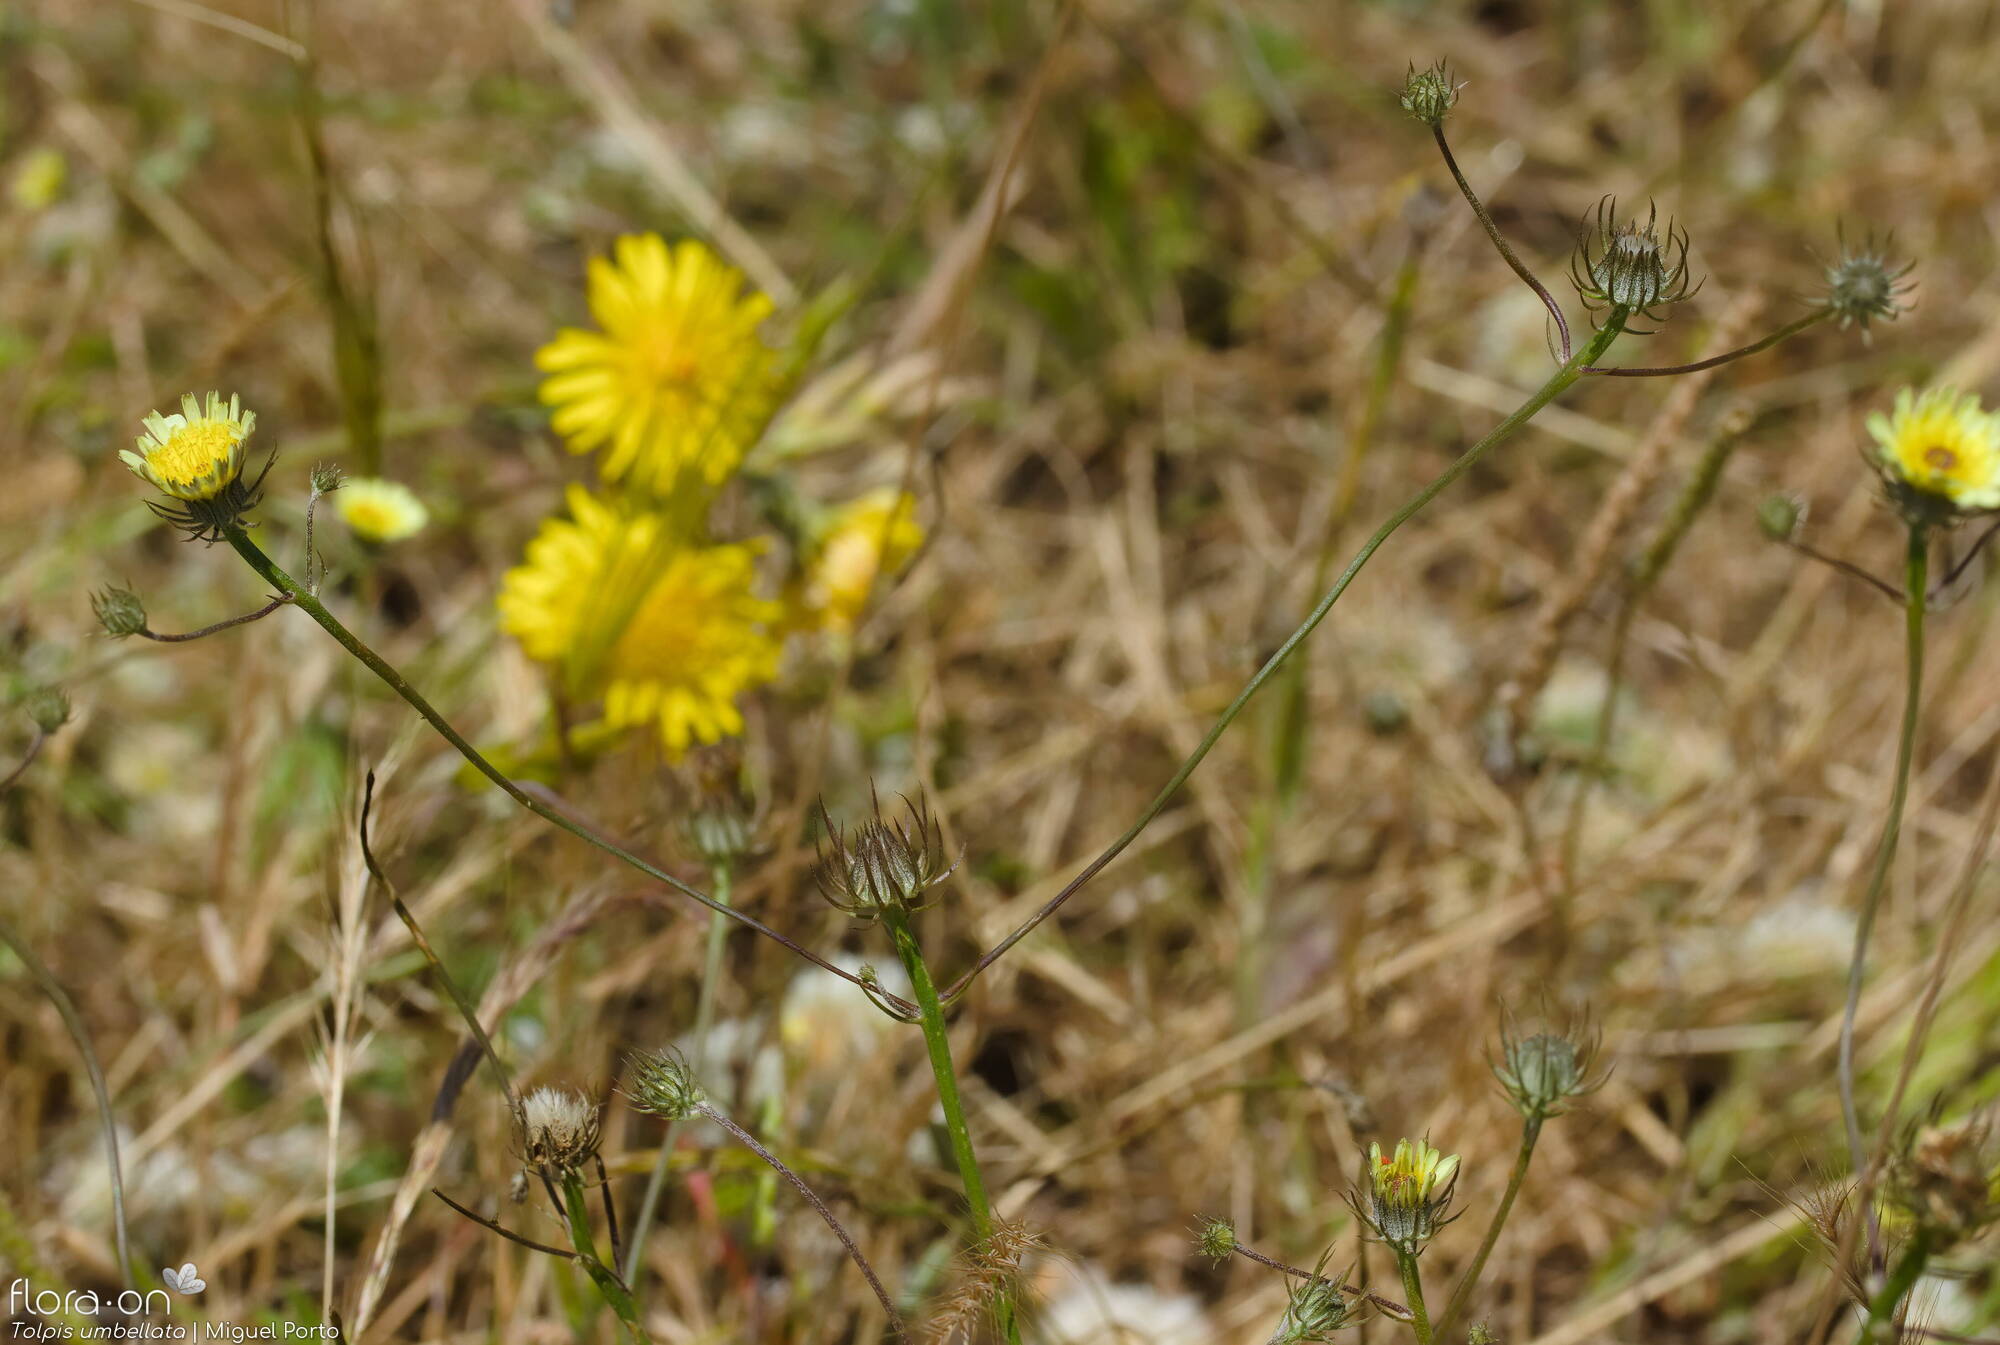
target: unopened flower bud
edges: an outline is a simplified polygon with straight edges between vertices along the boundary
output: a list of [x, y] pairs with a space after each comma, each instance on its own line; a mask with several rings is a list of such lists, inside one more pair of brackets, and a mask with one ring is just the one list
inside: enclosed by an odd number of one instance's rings
[[1609, 306], [1657, 320], [1648, 310], [1687, 299], [1699, 286], [1691, 285], [1687, 259], [1689, 239], [1670, 219], [1663, 238], [1657, 229], [1657, 209], [1650, 209], [1646, 223], [1618, 221], [1615, 199], [1606, 197], [1599, 205], [1592, 234], [1580, 240], [1571, 265], [1572, 281], [1581, 300], [1594, 311]]
[[114, 638], [124, 638], [141, 633], [147, 629], [147, 613], [142, 600], [134, 591], [113, 587], [92, 595], [93, 610], [107, 634]]
[[903, 817], [885, 817], [877, 803], [873, 817], [848, 835], [821, 809], [825, 831], [814, 876], [828, 903], [864, 921], [891, 909], [907, 913], [925, 907], [924, 894], [948, 878], [958, 863], [947, 862], [940, 829], [923, 803], [906, 800]]
[[1579, 1022], [1557, 1030], [1547, 1030], [1525, 1036], [1503, 1031], [1500, 1058], [1491, 1066], [1508, 1098], [1525, 1119], [1536, 1122], [1562, 1114], [1569, 1101], [1588, 1094], [1602, 1085], [1605, 1075], [1591, 1073], [1601, 1038]]
[[313, 467], [310, 478], [311, 491], [316, 495], [329, 494], [339, 490], [345, 482], [345, 474], [337, 463], [319, 463]]
[[45, 735], [54, 733], [67, 723], [71, 712], [71, 703], [66, 693], [56, 687], [42, 687], [30, 692], [22, 702], [23, 711], [40, 732]]
[[625, 1093], [636, 1110], [672, 1121], [686, 1120], [704, 1103], [705, 1095], [684, 1055], [675, 1049], [641, 1053], [631, 1060], [632, 1074]]
[[1342, 1280], [1317, 1274], [1310, 1279], [1297, 1282], [1289, 1287], [1287, 1307], [1268, 1345], [1305, 1345], [1309, 1342], [1330, 1342], [1337, 1332], [1352, 1323], [1352, 1309], [1342, 1290]]
[[1904, 279], [1915, 263], [1896, 265], [1871, 237], [1855, 250], [1843, 247], [1840, 256], [1825, 269], [1826, 291], [1819, 302], [1837, 316], [1842, 326], [1857, 324], [1866, 331], [1873, 319], [1892, 320], [1904, 310], [1899, 301], [1911, 286]]
[[1404, 87], [1399, 96], [1400, 104], [1411, 117], [1433, 128], [1440, 126], [1457, 100], [1460, 85], [1453, 83], [1448, 67], [1441, 61], [1420, 71], [1411, 65]]
[[1779, 492], [1766, 497], [1757, 508], [1757, 520], [1760, 528], [1769, 539], [1779, 542], [1788, 542], [1796, 535], [1805, 513], [1804, 505], [1797, 497]]
[[1196, 1251], [1202, 1256], [1212, 1261], [1220, 1262], [1232, 1256], [1237, 1243], [1236, 1230], [1231, 1222], [1218, 1218], [1210, 1218], [1203, 1221], [1196, 1234]]

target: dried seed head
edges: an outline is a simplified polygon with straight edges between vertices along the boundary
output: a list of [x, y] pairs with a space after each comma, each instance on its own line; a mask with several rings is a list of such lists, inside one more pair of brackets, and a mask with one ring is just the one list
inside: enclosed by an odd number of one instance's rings
[[905, 796], [902, 816], [885, 817], [877, 800], [871, 817], [850, 834], [834, 823], [822, 804], [821, 813], [824, 828], [815, 875], [820, 891], [833, 906], [861, 920], [870, 920], [889, 908], [908, 913], [929, 905], [923, 894], [944, 881], [957, 868], [957, 861], [947, 863], [940, 829], [921, 800], [913, 803]]
[[1437, 1231], [1456, 1217], [1447, 1215], [1460, 1165], [1458, 1155], [1445, 1156], [1425, 1141], [1404, 1139], [1399, 1140], [1392, 1154], [1384, 1154], [1379, 1143], [1371, 1142], [1360, 1185], [1348, 1196], [1351, 1207], [1377, 1239], [1407, 1255], [1418, 1255]]
[[1225, 1219], [1210, 1218], [1203, 1221], [1196, 1233], [1196, 1251], [1202, 1256], [1212, 1261], [1221, 1262], [1233, 1255], [1237, 1241], [1235, 1226]]
[[1402, 107], [1412, 118], [1434, 128], [1439, 127], [1457, 100], [1461, 85], [1453, 82], [1449, 68], [1442, 60], [1419, 71], [1412, 63], [1399, 99]]
[[114, 638], [124, 638], [141, 633], [147, 628], [147, 613], [142, 600], [135, 592], [114, 586], [91, 596], [93, 610], [107, 634]]
[[526, 1157], [531, 1164], [546, 1165], [560, 1172], [575, 1171], [596, 1154], [601, 1141], [600, 1108], [580, 1093], [560, 1088], [539, 1088], [528, 1094], [522, 1104], [526, 1141]]
[[1757, 521], [1760, 528], [1769, 539], [1779, 542], [1788, 542], [1795, 537], [1806, 513], [1804, 502], [1796, 496], [1785, 493], [1777, 493], [1766, 497], [1757, 508]]
[[674, 1121], [686, 1120], [704, 1103], [705, 1095], [685, 1057], [679, 1050], [670, 1049], [641, 1053], [631, 1058], [631, 1078], [625, 1092], [635, 1110]]
[[1905, 310], [1900, 301], [1912, 286], [1905, 278], [1914, 265], [1911, 261], [1898, 266], [1888, 255], [1889, 239], [1878, 246], [1872, 234], [1856, 248], [1849, 248], [1843, 237], [1839, 256], [1825, 268], [1825, 292], [1819, 302], [1837, 316], [1841, 325], [1858, 324], [1865, 333], [1873, 320], [1892, 320]]
[[1572, 260], [1571, 277], [1580, 299], [1594, 312], [1607, 306], [1623, 309], [1628, 317], [1642, 315], [1656, 323], [1661, 317], [1650, 310], [1687, 299], [1700, 287], [1691, 283], [1687, 261], [1688, 235], [1670, 220], [1663, 238], [1657, 227], [1657, 210], [1650, 206], [1647, 222], [1618, 221], [1616, 199], [1607, 197], [1599, 202], [1593, 227], [1581, 237]]
[[1926, 1126], [1916, 1130], [1894, 1162], [1890, 1190], [1893, 1198], [1927, 1234], [1939, 1251], [1945, 1250], [2000, 1220], [2000, 1156], [1993, 1151], [1990, 1119], [1983, 1117], [1949, 1126]]
[[66, 693], [56, 687], [42, 687], [29, 692], [22, 702], [22, 710], [43, 735], [53, 734], [69, 721], [71, 710], [71, 703]]
[[1601, 1088], [1607, 1075], [1591, 1072], [1602, 1037], [1581, 1018], [1529, 1035], [1518, 1035], [1510, 1025], [1502, 1030], [1500, 1059], [1489, 1063], [1508, 1098], [1525, 1119], [1538, 1121], [1562, 1114], [1570, 1101]]

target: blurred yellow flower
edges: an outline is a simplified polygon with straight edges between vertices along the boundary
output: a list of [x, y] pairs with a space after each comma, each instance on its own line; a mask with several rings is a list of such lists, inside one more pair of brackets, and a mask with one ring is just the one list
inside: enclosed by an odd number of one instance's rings
[[2000, 422], [1981, 409], [1978, 398], [1941, 386], [1917, 396], [1907, 387], [1898, 392], [1891, 415], [1871, 414], [1866, 424], [1877, 445], [1877, 465], [1893, 487], [1901, 487], [1901, 502], [1966, 513], [2000, 510]]
[[27, 154], [20, 163], [10, 183], [10, 196], [17, 207], [30, 211], [42, 210], [55, 203], [62, 195], [67, 179], [67, 162], [61, 152], [49, 147], [40, 147]]
[[733, 473], [776, 405], [778, 376], [774, 353], [756, 332], [773, 307], [762, 293], [741, 293], [742, 277], [697, 241], [685, 240], [671, 247], [657, 234], [619, 237], [611, 260], [592, 257], [588, 267], [588, 304], [602, 332], [565, 328], [535, 355], [538, 366], [547, 373], [539, 395], [553, 409], [552, 424], [574, 454], [605, 449], [599, 470], [607, 481], [630, 481], [664, 497], [687, 471], [713, 486]]
[[914, 496], [883, 486], [833, 509], [819, 532], [817, 553], [808, 567], [799, 598], [804, 624], [815, 624], [834, 631], [848, 631], [861, 612], [879, 572], [894, 576], [923, 544], [925, 532], [915, 518], [916, 502]]
[[527, 546], [525, 563], [506, 572], [498, 602], [503, 628], [518, 638], [529, 656], [557, 667], [573, 697], [602, 699], [604, 722], [614, 730], [652, 724], [670, 758], [679, 758], [693, 742], [710, 743], [744, 728], [736, 697], [775, 676], [781, 647], [770, 629], [780, 613], [777, 604], [754, 596], [755, 547], [737, 544], [700, 546], [682, 542], [662, 515], [609, 504], [572, 485], [567, 495], [571, 519], [550, 518]]
[[163, 416], [155, 410], [141, 422], [145, 431], [136, 441], [136, 452], [122, 449], [119, 455], [131, 470], [171, 497], [184, 501], [208, 501], [223, 493], [240, 478], [244, 457], [244, 446], [255, 425], [255, 413], [242, 411], [238, 397], [232, 395], [225, 407], [219, 393], [211, 392], [202, 406], [191, 393], [182, 398], [182, 412]]
[[419, 532], [429, 522], [428, 510], [413, 492], [401, 483], [379, 478], [352, 478], [345, 481], [333, 498], [339, 516], [355, 534], [364, 541], [381, 544], [403, 540]]

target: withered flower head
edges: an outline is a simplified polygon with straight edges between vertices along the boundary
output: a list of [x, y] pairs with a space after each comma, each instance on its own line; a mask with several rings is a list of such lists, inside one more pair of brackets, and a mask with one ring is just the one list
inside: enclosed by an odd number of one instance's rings
[[924, 803], [904, 798], [903, 814], [884, 816], [877, 798], [870, 818], [848, 833], [821, 807], [824, 834], [819, 843], [815, 878], [822, 893], [833, 906], [861, 920], [873, 919], [887, 909], [909, 913], [931, 904], [923, 896], [957, 869], [957, 860], [947, 862], [941, 830]]
[[547, 1165], [559, 1172], [577, 1171], [597, 1153], [601, 1140], [600, 1108], [581, 1094], [567, 1089], [545, 1087], [534, 1090], [523, 1099], [522, 1109], [526, 1138], [525, 1158], [534, 1165]]
[[1653, 309], [1683, 301], [1699, 289], [1699, 281], [1691, 284], [1687, 258], [1689, 236], [1669, 219], [1663, 238], [1658, 229], [1656, 207], [1650, 205], [1646, 222], [1618, 220], [1616, 198], [1604, 197], [1597, 207], [1593, 226], [1579, 240], [1571, 265], [1571, 277], [1580, 299], [1593, 313], [1604, 308], [1622, 309], [1627, 317], [1643, 316], [1654, 323], [1663, 320]]

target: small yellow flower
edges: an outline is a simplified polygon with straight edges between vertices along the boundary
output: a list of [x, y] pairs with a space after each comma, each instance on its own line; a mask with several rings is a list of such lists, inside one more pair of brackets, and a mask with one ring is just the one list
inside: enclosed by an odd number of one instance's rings
[[1918, 396], [1906, 387], [1897, 394], [1891, 415], [1871, 414], [1866, 424], [1877, 445], [1876, 465], [1905, 505], [1952, 514], [2000, 510], [2000, 422], [1980, 408], [1979, 398], [1947, 388], [1933, 388]]
[[401, 483], [379, 478], [347, 479], [333, 497], [338, 515], [358, 537], [367, 542], [381, 544], [403, 540], [419, 532], [429, 522], [428, 510], [413, 492]]
[[244, 462], [244, 446], [255, 425], [255, 413], [243, 411], [235, 394], [224, 406], [219, 393], [211, 392], [202, 406], [191, 393], [182, 397], [182, 412], [164, 416], [153, 411], [142, 422], [145, 432], [136, 441], [137, 451], [121, 450], [120, 457], [135, 474], [179, 501], [205, 501], [214, 499], [239, 480]]
[[535, 354], [538, 366], [548, 374], [540, 390], [541, 401], [553, 408], [552, 425], [575, 454], [605, 449], [600, 470], [606, 481], [630, 481], [665, 496], [687, 471], [714, 486], [733, 473], [776, 405], [779, 379], [774, 352], [759, 339], [758, 328], [773, 308], [761, 293], [742, 294], [742, 277], [696, 240], [669, 246], [657, 233], [618, 238], [613, 259], [591, 258], [588, 269], [588, 302], [601, 331], [565, 329]]
[[1376, 1196], [1385, 1203], [1399, 1208], [1412, 1208], [1430, 1201], [1434, 1193], [1450, 1184], [1461, 1162], [1457, 1155], [1446, 1156], [1423, 1140], [1400, 1139], [1392, 1157], [1383, 1153], [1379, 1143], [1370, 1142], [1369, 1168]]
[[883, 486], [834, 509], [820, 531], [817, 555], [809, 567], [800, 598], [805, 616], [813, 623], [834, 631], [848, 631], [861, 612], [879, 572], [895, 575], [921, 546], [926, 534], [915, 518], [916, 502], [911, 495]]
[[607, 503], [572, 485], [567, 495], [571, 519], [548, 519], [527, 547], [525, 563], [507, 572], [498, 601], [503, 629], [516, 636], [530, 657], [557, 667], [571, 696], [602, 700], [605, 723], [614, 730], [652, 724], [670, 758], [678, 759], [693, 742], [710, 743], [744, 729], [736, 697], [775, 676], [781, 646], [770, 631], [780, 607], [755, 595], [755, 547], [738, 544], [699, 546], [682, 541], [663, 516]]

